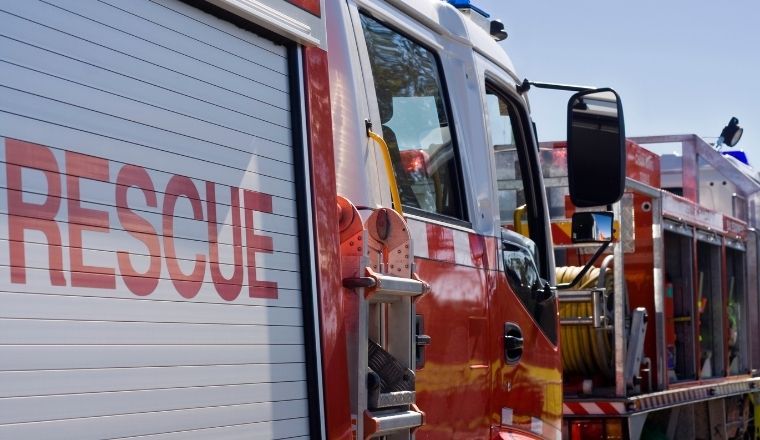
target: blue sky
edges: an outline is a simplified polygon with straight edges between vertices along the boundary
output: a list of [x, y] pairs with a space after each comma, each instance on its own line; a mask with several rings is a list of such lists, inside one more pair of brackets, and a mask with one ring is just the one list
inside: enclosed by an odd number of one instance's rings
[[[473, 0], [473, 4], [502, 20], [509, 35], [502, 45], [511, 57], [520, 76], [539, 81], [614, 87], [623, 99], [627, 136], [696, 133], [712, 143], [732, 116], [737, 116], [745, 134], [736, 148], [746, 151], [755, 169], [760, 169], [760, 2], [753, 0], [723, 2], [702, 0], [639, 0], [630, 2], [602, 0], [549, 1], [503, 0]], [[563, 139], [565, 131], [565, 104], [570, 93], [533, 89], [529, 94], [540, 140]]]

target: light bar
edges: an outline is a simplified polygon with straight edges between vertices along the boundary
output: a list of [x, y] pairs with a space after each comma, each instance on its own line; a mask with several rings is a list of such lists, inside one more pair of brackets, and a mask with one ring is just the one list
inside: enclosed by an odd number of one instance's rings
[[473, 5], [470, 0], [448, 0], [448, 4], [449, 3], [458, 9], [470, 9], [485, 17], [486, 18], [490, 18], [490, 14], [486, 13], [485, 11]]

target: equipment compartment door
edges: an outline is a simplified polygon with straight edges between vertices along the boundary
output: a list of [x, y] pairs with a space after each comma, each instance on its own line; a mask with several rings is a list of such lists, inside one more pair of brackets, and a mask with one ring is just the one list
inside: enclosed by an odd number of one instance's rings
[[297, 49], [283, 40], [278, 43], [176, 0], [28, 1], [0, 5], [0, 183], [0, 398], [0, 438], [119, 438], [178, 433], [179, 439], [232, 437], [290, 438], [310, 435], [307, 371], [311, 361], [305, 351], [314, 331], [304, 328], [304, 299], [311, 295], [301, 257], [299, 222], [306, 202], [295, 182], [302, 148], [291, 111], [300, 118], [298, 90], [291, 90], [291, 75], [296, 74]]

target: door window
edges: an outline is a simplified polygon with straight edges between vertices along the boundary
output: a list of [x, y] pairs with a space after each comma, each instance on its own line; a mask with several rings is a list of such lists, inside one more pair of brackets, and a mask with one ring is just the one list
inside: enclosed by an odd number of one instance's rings
[[402, 203], [406, 208], [466, 220], [456, 148], [438, 59], [432, 51], [369, 16], [360, 15], [368, 51], [382, 127], [382, 135], [388, 145]]
[[487, 113], [490, 126], [492, 148], [494, 153], [496, 167], [500, 217], [503, 225], [518, 231], [522, 229], [514, 223], [514, 215], [516, 210], [526, 204], [525, 194], [515, 137], [512, 125], [512, 118], [508, 101], [497, 94], [489, 87], [486, 94]]
[[533, 186], [530, 170], [534, 166], [529, 157], [525, 133], [520, 129], [523, 116], [518, 110], [517, 106], [491, 86], [486, 86], [486, 107], [491, 136], [491, 146], [494, 155], [501, 222], [505, 230], [502, 234], [502, 255], [504, 267], [510, 286], [545, 334], [552, 342], [556, 343], [556, 303], [553, 293], [540, 277], [541, 273], [546, 278], [546, 268], [539, 263], [546, 261], [540, 250], [546, 248], [540, 244], [545, 243], [542, 205], [540, 195], [530, 191]]

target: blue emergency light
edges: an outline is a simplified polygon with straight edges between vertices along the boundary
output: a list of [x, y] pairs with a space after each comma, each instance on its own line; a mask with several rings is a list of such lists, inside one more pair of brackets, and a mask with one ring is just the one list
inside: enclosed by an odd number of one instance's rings
[[734, 150], [732, 151], [721, 151], [722, 154], [726, 156], [730, 156], [747, 165], [749, 165], [749, 161], [747, 156], [745, 152], [741, 150]]
[[481, 9], [473, 5], [470, 0], [448, 0], [448, 3], [459, 9], [470, 9], [480, 14], [486, 18], [490, 18], [490, 14], [487, 13]]
[[[490, 15], [481, 9], [473, 5], [470, 0], [447, 0], [449, 4], [450, 4], [472, 18], [479, 16], [479, 18], [474, 21], [493, 37], [495, 41], [501, 41], [507, 38], [508, 36], [503, 24], [500, 20], [491, 20]], [[475, 15], [469, 12], [465, 12], [464, 10], [468, 10], [473, 12], [478, 15]]]

